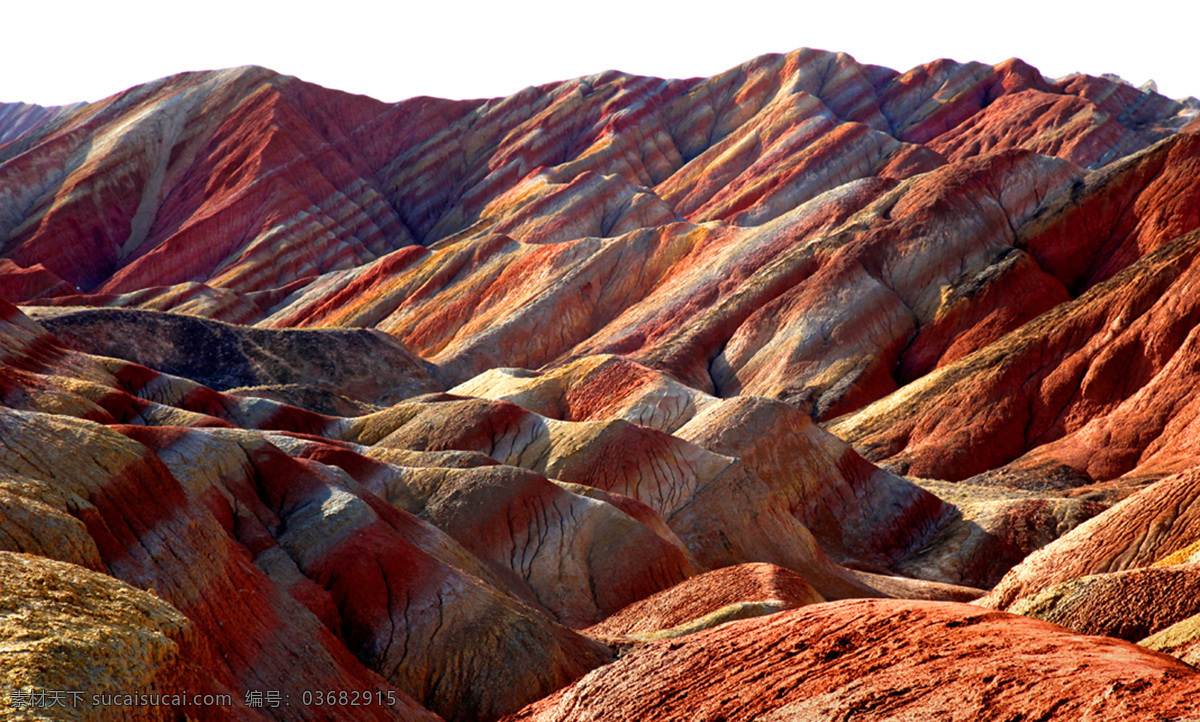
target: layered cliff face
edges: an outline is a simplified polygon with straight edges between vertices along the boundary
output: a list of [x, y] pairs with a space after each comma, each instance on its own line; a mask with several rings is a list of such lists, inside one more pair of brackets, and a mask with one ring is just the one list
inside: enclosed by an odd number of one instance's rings
[[[1005, 714], [1113, 719], [1184, 714], [1198, 684], [1196, 475], [1200, 467], [1200, 142], [1197, 100], [1174, 101], [1113, 79], [1075, 76], [1052, 81], [1016, 59], [995, 66], [939, 60], [901, 74], [838, 54], [804, 50], [759, 58], [711, 79], [665, 80], [607, 72], [491, 100], [375, 102], [253, 67], [174, 76], [92, 104], [59, 108], [0, 104], [0, 554], [7, 688], [201, 693], [217, 701], [185, 712], [207, 719], [332, 719], [350, 712], [313, 702], [312, 691], [359, 692], [356, 719], [515, 719], [785, 719]], [[132, 719], [175, 719], [181, 710], [166, 704], [125, 710]], [[96, 671], [86, 659], [117, 653], [131, 662]], [[291, 705], [256, 705], [250, 691], [277, 693]]]

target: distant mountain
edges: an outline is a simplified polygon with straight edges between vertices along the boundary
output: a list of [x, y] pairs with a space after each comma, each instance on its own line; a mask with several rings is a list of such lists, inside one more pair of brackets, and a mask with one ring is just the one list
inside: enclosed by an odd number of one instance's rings
[[23, 103], [0, 103], [0, 146], [16, 140], [25, 134], [32, 133], [47, 125], [65, 118], [75, 111], [85, 106], [85, 103], [47, 107]]

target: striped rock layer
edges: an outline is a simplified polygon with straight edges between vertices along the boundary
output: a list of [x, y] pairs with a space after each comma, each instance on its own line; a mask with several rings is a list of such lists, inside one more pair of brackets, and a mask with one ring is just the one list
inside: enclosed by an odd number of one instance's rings
[[[1197, 686], [1197, 485], [1200, 451], [1200, 100], [1175, 101], [1105, 76], [1049, 79], [1017, 59], [993, 66], [940, 60], [901, 73], [821, 50], [760, 57], [712, 78], [668, 80], [607, 72], [487, 100], [413, 99], [388, 105], [252, 67], [170, 76], [95, 103], [56, 108], [0, 103], [0, 600], [5, 689], [199, 691], [222, 701], [210, 707], [128, 709], [130, 719], [335, 719], [346, 710], [298, 703], [314, 690], [370, 693], [355, 719], [759, 719], [1023, 716], [1114, 719], [1184, 715]], [[249, 691], [280, 693], [291, 706], [256, 705]], [[98, 667], [86, 660], [120, 655], [130, 663]]]

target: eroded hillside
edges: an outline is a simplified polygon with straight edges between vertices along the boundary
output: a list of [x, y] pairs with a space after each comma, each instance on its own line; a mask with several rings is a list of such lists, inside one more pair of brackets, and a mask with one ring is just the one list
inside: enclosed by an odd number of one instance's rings
[[[252, 67], [168, 77], [93, 104], [56, 108], [0, 104], [0, 550], [4, 705], [30, 690], [86, 690], [79, 706], [0, 711], [15, 718], [114, 719], [90, 697], [143, 691], [211, 694], [214, 704], [123, 706], [118, 718], [500, 720], [728, 719], [1051, 718], [1168, 718], [1192, 711], [1197, 690], [1200, 420], [1200, 105], [1090, 75], [1050, 80], [1017, 59], [994, 66], [941, 60], [900, 73], [820, 50], [761, 57], [713, 78], [666, 80], [608, 72], [488, 100], [375, 102]], [[316, 702], [314, 690], [348, 692], [345, 703]]]

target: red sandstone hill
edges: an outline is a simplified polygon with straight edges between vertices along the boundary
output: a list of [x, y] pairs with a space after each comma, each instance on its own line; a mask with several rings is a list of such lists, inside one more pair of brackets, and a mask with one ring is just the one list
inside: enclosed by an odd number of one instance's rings
[[[0, 103], [0, 568], [1, 709], [25, 691], [80, 689], [96, 695], [138, 690], [226, 695], [212, 706], [124, 708], [125, 719], [601, 719], [1170, 718], [1192, 713], [1197, 685], [1200, 431], [1200, 101], [1175, 101], [1106, 77], [1047, 78], [1017, 59], [994, 66], [940, 60], [900, 73], [820, 50], [761, 57], [713, 78], [666, 80], [606, 72], [490, 100], [375, 102], [253, 67], [171, 76], [95, 103], [56, 108]], [[288, 705], [256, 705], [253, 692], [278, 692]], [[346, 694], [344, 703], [312, 703], [314, 690]]]

